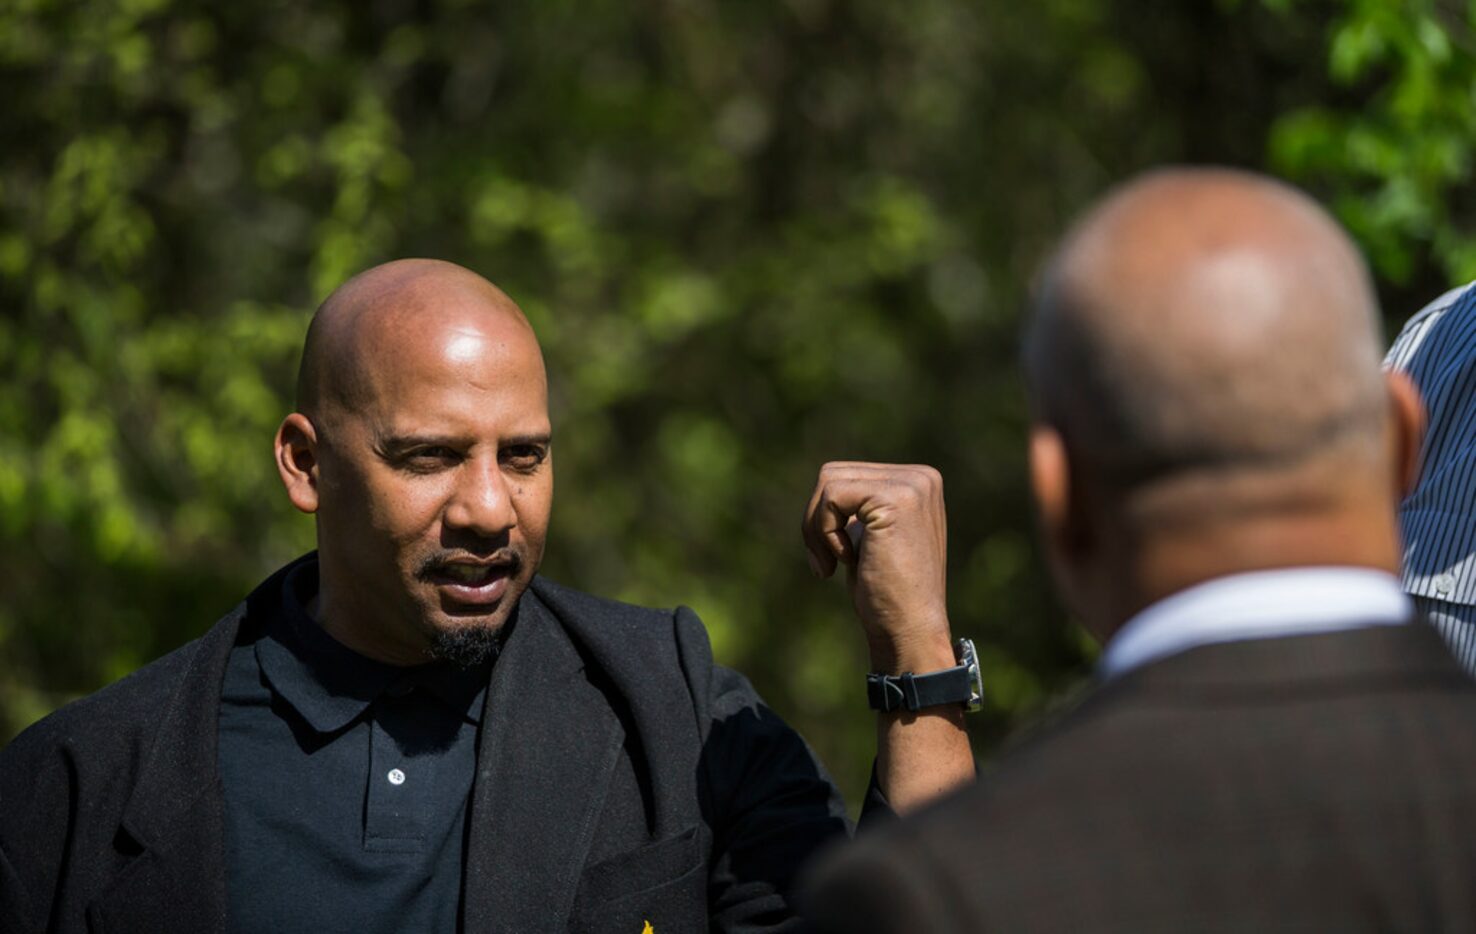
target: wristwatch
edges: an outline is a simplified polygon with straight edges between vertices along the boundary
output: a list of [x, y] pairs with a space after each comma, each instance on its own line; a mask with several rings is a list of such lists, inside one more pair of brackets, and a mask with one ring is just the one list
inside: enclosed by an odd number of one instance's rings
[[867, 675], [867, 693], [871, 709], [888, 712], [904, 709], [913, 711], [932, 706], [957, 703], [963, 705], [967, 713], [981, 709], [983, 692], [982, 678], [974, 645], [970, 639], [960, 638], [954, 644], [957, 666], [921, 675], [908, 672], [897, 676], [873, 672]]

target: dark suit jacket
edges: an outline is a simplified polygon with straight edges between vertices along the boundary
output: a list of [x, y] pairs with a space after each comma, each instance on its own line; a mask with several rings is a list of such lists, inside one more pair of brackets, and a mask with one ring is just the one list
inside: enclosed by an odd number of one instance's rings
[[981, 783], [909, 820], [858, 841], [821, 866], [801, 905], [835, 932], [1476, 931], [1476, 685], [1464, 675], [1431, 628], [1416, 624], [1200, 647], [1148, 665], [1103, 686], [1054, 727], [1003, 757]]
[[[690, 610], [654, 611], [601, 600], [537, 579], [520, 603], [518, 623], [492, 673], [474, 786], [464, 891], [466, 931], [614, 931], [639, 934], [647, 920], [657, 932], [769, 929], [794, 925], [786, 898], [794, 871], [816, 846], [847, 831], [839, 797], [800, 738], [767, 709], [742, 677], [713, 664], [705, 631]], [[200, 639], [35, 725], [0, 753], [0, 931], [210, 932], [225, 923], [222, 791], [217, 771], [216, 724], [225, 662], [232, 646], [278, 606], [283, 568]]]

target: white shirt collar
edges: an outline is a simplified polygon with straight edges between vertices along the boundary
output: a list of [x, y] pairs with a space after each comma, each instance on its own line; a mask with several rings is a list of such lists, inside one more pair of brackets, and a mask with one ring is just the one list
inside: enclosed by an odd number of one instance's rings
[[1157, 659], [1203, 645], [1223, 642], [1307, 634], [1407, 622], [1414, 611], [1396, 576], [1376, 570], [1350, 567], [1311, 567], [1270, 570], [1232, 575], [1201, 583], [1157, 602], [1134, 616], [1110, 639], [1098, 664], [1098, 675], [1105, 681]]

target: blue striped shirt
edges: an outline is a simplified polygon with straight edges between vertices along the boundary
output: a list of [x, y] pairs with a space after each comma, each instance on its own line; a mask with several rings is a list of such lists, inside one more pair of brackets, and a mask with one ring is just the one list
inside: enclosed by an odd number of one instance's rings
[[1424, 399], [1430, 418], [1421, 453], [1421, 466], [1416, 486], [1400, 507], [1400, 521], [1403, 538], [1403, 585], [1427, 614], [1468, 670], [1476, 671], [1476, 282], [1447, 292], [1414, 315], [1404, 326], [1386, 357], [1385, 366], [1408, 373]]

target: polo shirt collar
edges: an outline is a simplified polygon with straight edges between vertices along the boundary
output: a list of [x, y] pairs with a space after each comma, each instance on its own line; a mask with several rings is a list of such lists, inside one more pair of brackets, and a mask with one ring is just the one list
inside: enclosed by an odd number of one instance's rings
[[466, 669], [442, 660], [412, 667], [397, 666], [368, 658], [339, 643], [311, 618], [306, 608], [317, 590], [317, 563], [309, 561], [292, 570], [282, 583], [281, 609], [255, 648], [261, 671], [276, 695], [292, 707], [317, 732], [327, 734], [339, 731], [356, 719], [382, 695], [402, 696], [419, 687], [470, 723], [479, 723], [492, 662]]

